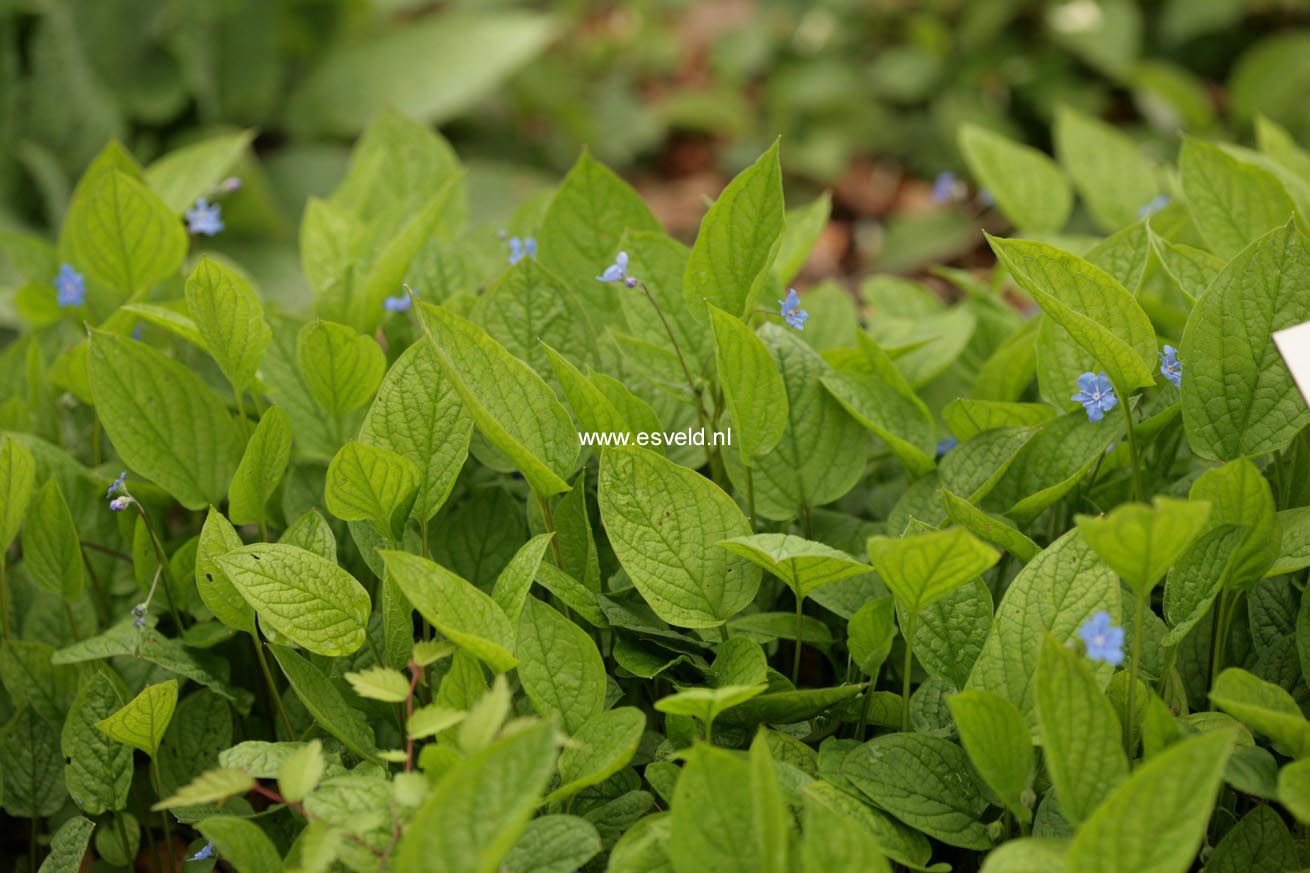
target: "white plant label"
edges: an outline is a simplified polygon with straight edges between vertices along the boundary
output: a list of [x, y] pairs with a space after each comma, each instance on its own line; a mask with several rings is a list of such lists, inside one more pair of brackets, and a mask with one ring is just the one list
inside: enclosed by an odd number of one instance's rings
[[1273, 334], [1273, 339], [1307, 404], [1310, 405], [1310, 321], [1299, 325], [1278, 331]]

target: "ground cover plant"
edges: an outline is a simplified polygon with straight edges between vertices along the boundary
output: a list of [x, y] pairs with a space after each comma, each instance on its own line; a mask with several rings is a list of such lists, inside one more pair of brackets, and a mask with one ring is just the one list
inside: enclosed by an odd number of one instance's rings
[[1310, 413], [1279, 358], [1270, 333], [1310, 319], [1310, 156], [1275, 122], [1260, 121], [1257, 150], [1185, 139], [1175, 167], [1154, 164], [1105, 123], [1068, 108], [1056, 120], [1056, 159], [975, 126], [959, 130], [961, 152], [1014, 232], [988, 239], [997, 269], [935, 271], [956, 289], [955, 303], [908, 279], [875, 275], [853, 297], [832, 284], [798, 294], [789, 287], [829, 214], [827, 198], [785, 207], [776, 142], [718, 196], [690, 247], [666, 235], [636, 192], [585, 152], [549, 197], [529, 200], [503, 229], [474, 225], [456, 153], [425, 125], [386, 111], [367, 128], [337, 189], [303, 209], [299, 270], [313, 291], [312, 312], [280, 303], [277, 274], [258, 274], [217, 248], [246, 138], [203, 140], [144, 166], [111, 141], [77, 182], [54, 240], [6, 232], [0, 244], [25, 281], [12, 300], [28, 329], [0, 353], [0, 626], [2, 856], [16, 869], [127, 869], [549, 871], [975, 870], [1078, 871], [1295, 870], [1308, 864], [1310, 725], [1303, 713], [1310, 667]]

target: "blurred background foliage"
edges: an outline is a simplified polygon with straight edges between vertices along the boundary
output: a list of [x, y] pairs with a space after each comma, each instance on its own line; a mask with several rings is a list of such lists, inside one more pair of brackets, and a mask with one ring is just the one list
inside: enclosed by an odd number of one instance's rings
[[1261, 112], [1310, 142], [1310, 0], [634, 0], [630, 2], [477, 0], [0, 0], [0, 229], [57, 227], [74, 180], [107, 139], [118, 138], [144, 164], [168, 149], [223, 131], [256, 130], [252, 153], [239, 169], [245, 185], [225, 208], [228, 246], [290, 247], [306, 196], [330, 191], [344, 173], [349, 145], [370, 118], [386, 105], [443, 129], [468, 167], [475, 222], [504, 226], [517, 205], [555, 182], [584, 146], [637, 184], [671, 232], [693, 234], [707, 198], [779, 134], [792, 204], [832, 190], [834, 221], [815, 255], [822, 273], [913, 269], [931, 260], [967, 256], [978, 240], [979, 199], [931, 182], [941, 172], [963, 173], [954, 131], [967, 120], [1048, 149], [1053, 111], [1062, 103], [1107, 119], [1161, 158], [1173, 155], [1180, 132], [1244, 140]]

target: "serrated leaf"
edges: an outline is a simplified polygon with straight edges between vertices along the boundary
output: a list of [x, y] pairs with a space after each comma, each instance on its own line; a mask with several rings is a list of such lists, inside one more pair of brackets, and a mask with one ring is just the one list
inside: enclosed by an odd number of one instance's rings
[[499, 673], [516, 667], [514, 628], [509, 619], [492, 598], [456, 574], [433, 562], [405, 552], [383, 550], [379, 553], [386, 567], [386, 577], [396, 583], [414, 608], [448, 639], [486, 663]]
[[817, 588], [853, 576], [869, 572], [872, 568], [848, 554], [815, 541], [788, 534], [757, 534], [723, 541], [718, 545], [728, 551], [745, 558], [778, 578], [800, 597], [804, 597]]
[[446, 309], [419, 304], [419, 320], [446, 373], [458, 391], [481, 433], [517, 466], [533, 488], [542, 497], [569, 490], [566, 481], [579, 452], [578, 436], [571, 420], [547, 384], [529, 366], [514, 357], [482, 329]]
[[1043, 153], [972, 124], [965, 124], [960, 127], [957, 137], [961, 151], [979, 185], [991, 193], [1003, 214], [1016, 226], [1028, 232], [1055, 232], [1064, 228], [1073, 204], [1073, 196], [1068, 182], [1058, 165]]
[[375, 666], [362, 671], [345, 673], [345, 677], [357, 694], [364, 698], [396, 703], [404, 702], [409, 696], [409, 679], [398, 670], [385, 667]]
[[606, 448], [601, 457], [598, 497], [602, 519], [615, 553], [640, 593], [663, 620], [680, 627], [708, 627], [720, 625], [752, 601], [761, 580], [758, 568], [725, 552], [716, 545], [723, 540], [751, 534], [748, 523], [738, 506], [711, 481], [648, 450]]
[[136, 748], [154, 758], [177, 705], [178, 684], [175, 679], [145, 687], [138, 695], [117, 711], [97, 723], [98, 730], [116, 741]]
[[1203, 457], [1225, 461], [1280, 450], [1310, 421], [1310, 414], [1270, 337], [1274, 331], [1310, 320], [1310, 302], [1301, 291], [1310, 280], [1310, 250], [1298, 228], [1290, 223], [1266, 235], [1236, 256], [1219, 274], [1191, 311], [1180, 347], [1180, 359], [1186, 363], [1182, 387], [1183, 422], [1191, 449]]
[[205, 346], [235, 389], [239, 392], [251, 383], [263, 359], [264, 353], [271, 340], [271, 330], [264, 319], [261, 302], [248, 281], [238, 273], [209, 258], [202, 258], [187, 279], [185, 289], [187, 306]]
[[336, 564], [298, 547], [284, 544], [259, 543], [236, 549], [216, 558], [216, 562], [238, 593], [253, 606], [261, 621], [293, 642], [315, 653], [330, 656], [351, 654], [363, 644], [371, 605], [368, 593], [352, 576]]
[[1148, 760], [1106, 798], [1076, 832], [1068, 855], [1068, 873], [1109, 873], [1126, 869], [1148, 873], [1182, 873], [1190, 868], [1203, 837], [1235, 735], [1230, 731], [1214, 731], [1181, 741]]
[[189, 243], [184, 226], [167, 205], [138, 180], [114, 169], [104, 174], [91, 186], [74, 198], [62, 228], [59, 246], [61, 259], [76, 265], [90, 276], [114, 289], [121, 298], [137, 297], [176, 272], [182, 263]]
[[326, 769], [326, 761], [323, 754], [321, 741], [315, 739], [309, 741], [286, 758], [280, 766], [277, 777], [282, 796], [292, 803], [300, 802], [317, 786]]
[[962, 528], [952, 528], [945, 531], [895, 538], [877, 536], [869, 538], [868, 547], [871, 562], [899, 604], [911, 614], [917, 613], [992, 566], [999, 558], [999, 554]]
[[326, 506], [332, 514], [346, 521], [370, 521], [379, 530], [398, 540], [402, 537], [407, 519], [416, 497], [419, 481], [419, 469], [405, 456], [350, 439], [337, 453], [327, 469], [325, 489]]
[[36, 493], [29, 506], [23, 528], [23, 565], [33, 582], [71, 602], [76, 600], [83, 590], [84, 572], [79, 535], [72, 516], [56, 481], [48, 480]]
[[754, 303], [777, 254], [785, 220], [778, 146], [777, 141], [759, 159], [730, 182], [703, 218], [684, 274], [683, 291], [693, 307], [698, 309], [706, 300], [731, 315], [744, 316]]
[[429, 704], [413, 711], [407, 720], [406, 734], [409, 739], [421, 739], [433, 736], [460, 723], [466, 717], [466, 713], [437, 704]]
[[738, 450], [743, 463], [753, 467], [755, 457], [771, 451], [781, 438], [788, 418], [787, 396], [782, 379], [765, 345], [739, 318], [711, 305], [709, 311], [713, 333], [718, 376], [726, 404], [737, 432]]
[[316, 319], [303, 326], [297, 336], [296, 361], [309, 393], [324, 412], [337, 420], [371, 400], [385, 372], [385, 355], [374, 340], [345, 325]]
[[400, 866], [416, 869], [427, 867], [483, 873], [494, 873], [521, 835], [554, 770], [556, 756], [553, 726], [544, 724], [507, 736], [453, 765], [414, 816], [397, 849], [395, 859]]
[[111, 441], [127, 466], [166, 490], [190, 510], [221, 502], [237, 462], [238, 439], [236, 429], [225, 404], [189, 369], [140, 342], [99, 330], [92, 330], [89, 355], [90, 384], [98, 414]]
[[604, 709], [607, 677], [604, 662], [594, 642], [583, 629], [540, 600], [529, 597], [526, 601], [518, 622], [516, 635], [518, 664], [517, 672], [524, 691], [538, 713], [546, 718], [559, 713], [564, 729], [571, 733]]
[[255, 780], [250, 774], [241, 769], [224, 767], [206, 771], [168, 797], [161, 800], [152, 806], [152, 810], [162, 810], [180, 807], [219, 803], [231, 797], [243, 795], [254, 786]]
[[408, 458], [418, 468], [419, 482], [412, 512], [421, 522], [431, 519], [446, 501], [466, 458], [473, 431], [473, 422], [453, 383], [443, 370], [431, 348], [424, 342], [417, 342], [404, 352], [389, 369], [363, 422], [358, 439], [362, 443], [391, 451]]

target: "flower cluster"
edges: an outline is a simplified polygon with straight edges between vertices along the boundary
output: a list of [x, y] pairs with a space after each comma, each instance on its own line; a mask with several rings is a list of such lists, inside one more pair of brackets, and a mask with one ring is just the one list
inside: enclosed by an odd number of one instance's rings
[[629, 287], [636, 287], [639, 280], [626, 274], [630, 256], [624, 251], [619, 251], [616, 256], [614, 263], [605, 268], [602, 274], [595, 277], [597, 281], [608, 283], [622, 282]]
[[122, 471], [111, 484], [106, 493], [106, 497], [109, 501], [109, 508], [116, 512], [125, 510], [134, 502], [134, 498], [129, 493], [125, 483], [126, 471]]
[[515, 265], [525, 257], [536, 259], [537, 244], [534, 238], [530, 237], [521, 238], [513, 237], [508, 240], [508, 245], [510, 249], [509, 264]]

